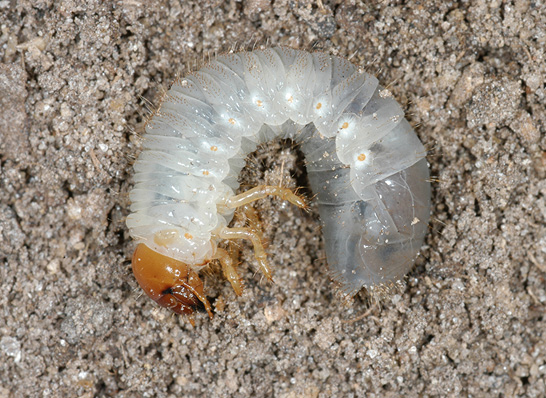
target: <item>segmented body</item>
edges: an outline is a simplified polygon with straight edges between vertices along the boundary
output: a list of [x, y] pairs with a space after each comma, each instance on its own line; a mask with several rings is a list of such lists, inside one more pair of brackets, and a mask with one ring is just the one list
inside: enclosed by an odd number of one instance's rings
[[143, 141], [143, 150], [135, 165], [135, 185], [130, 194], [132, 214], [126, 219], [131, 235], [140, 243], [168, 258], [176, 259], [197, 271], [215, 257], [222, 233], [233, 217], [234, 209], [226, 205], [239, 187], [238, 175], [245, 163], [245, 158], [260, 144], [276, 138], [289, 138], [298, 143], [306, 159], [311, 189], [316, 195], [323, 228], [325, 249], [332, 276], [350, 297], [364, 287], [370, 290], [397, 282], [408, 272], [424, 240], [430, 212], [430, 185], [424, 147], [403, 115], [402, 109], [389, 92], [378, 84], [378, 80], [344, 59], [318, 52], [312, 53], [281, 47], [269, 49], [221, 55], [196, 72], [174, 83], [163, 99], [161, 106], [148, 123]]

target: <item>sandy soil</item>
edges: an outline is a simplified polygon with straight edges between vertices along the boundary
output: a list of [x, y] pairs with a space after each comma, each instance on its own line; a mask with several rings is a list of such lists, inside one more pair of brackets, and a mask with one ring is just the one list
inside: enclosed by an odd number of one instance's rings
[[[407, 2], [306, 1], [280, 0], [159, 2], [153, 5], [137, 0], [110, 2], [96, 1], [0, 1], [0, 397], [110, 397], [371, 397], [546, 396], [546, 108], [546, 7], [537, 1]], [[315, 48], [348, 57], [379, 77], [407, 109], [408, 118], [430, 150], [429, 160], [434, 178], [433, 213], [427, 244], [404, 289], [370, 308], [362, 296], [347, 308], [336, 297], [327, 274], [316, 208], [307, 214], [272, 199], [258, 205], [267, 230], [276, 284], [268, 284], [253, 272], [253, 260], [247, 246], [242, 255], [242, 272], [248, 289], [237, 299], [228, 283], [214, 275], [206, 277], [207, 290], [218, 310], [213, 322], [200, 313], [194, 328], [141, 295], [129, 268], [133, 245], [124, 226], [134, 158], [147, 101], [153, 102], [176, 75], [202, 64], [204, 60], [235, 45], [245, 47], [280, 44], [308, 50]], [[282, 173], [285, 183], [295, 185], [302, 179], [299, 154], [277, 143], [253, 156], [256, 171], [245, 175], [245, 182], [278, 181]]]

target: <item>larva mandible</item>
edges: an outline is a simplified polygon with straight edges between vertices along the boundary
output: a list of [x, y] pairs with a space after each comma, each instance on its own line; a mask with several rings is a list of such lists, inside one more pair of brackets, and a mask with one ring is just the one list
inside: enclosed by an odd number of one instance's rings
[[[191, 315], [197, 306], [204, 307], [211, 318], [212, 313], [198, 272], [213, 260], [218, 260], [226, 277], [238, 295], [242, 294], [242, 285], [236, 270], [237, 258], [218, 245], [222, 240], [247, 239], [252, 242], [260, 269], [269, 280], [271, 275], [258, 224], [258, 216], [248, 203], [272, 194], [304, 208], [305, 202], [291, 191], [281, 187], [259, 186], [236, 196], [238, 174], [244, 166], [246, 156], [260, 144], [276, 138], [288, 138], [298, 143], [305, 156], [311, 188], [316, 195], [323, 228], [326, 254], [332, 277], [347, 296], [353, 296], [363, 287], [372, 290], [391, 285], [402, 279], [411, 267], [424, 240], [430, 213], [430, 182], [424, 147], [403, 115], [403, 111], [388, 90], [379, 85], [378, 80], [347, 60], [319, 52], [311, 53], [284, 47], [220, 55], [198, 71], [174, 82], [148, 123], [143, 139], [143, 149], [135, 164], [135, 185], [130, 194], [131, 212], [126, 221], [131, 235], [138, 243], [132, 262], [133, 271], [140, 286], [153, 300], [177, 313]], [[228, 228], [236, 210], [247, 219], [245, 228]]]

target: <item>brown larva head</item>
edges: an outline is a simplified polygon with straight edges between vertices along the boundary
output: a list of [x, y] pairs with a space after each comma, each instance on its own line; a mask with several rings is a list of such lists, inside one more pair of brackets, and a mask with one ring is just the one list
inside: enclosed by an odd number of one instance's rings
[[[203, 293], [203, 282], [199, 277], [187, 264], [159, 253], [149, 248], [144, 244], [139, 244], [134, 253], [132, 261], [133, 272], [139, 284], [148, 296], [162, 306], [180, 314], [192, 315], [197, 307], [204, 307], [212, 319], [211, 307]], [[189, 321], [193, 324], [191, 317]]]

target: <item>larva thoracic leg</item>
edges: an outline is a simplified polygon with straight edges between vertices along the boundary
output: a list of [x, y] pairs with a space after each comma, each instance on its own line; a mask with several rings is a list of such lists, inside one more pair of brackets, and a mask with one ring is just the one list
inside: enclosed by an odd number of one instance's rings
[[236, 261], [230, 254], [229, 252], [221, 248], [218, 248], [214, 259], [219, 260], [223, 271], [224, 277], [229, 281], [237, 295], [241, 297], [243, 288], [242, 284], [241, 279], [238, 274], [235, 267]]
[[275, 196], [287, 201], [301, 208], [306, 208], [307, 205], [304, 199], [293, 193], [290, 189], [278, 186], [259, 185], [249, 190], [235, 196], [226, 199], [226, 207], [234, 209], [264, 198], [268, 196]]
[[[133, 266], [139, 283], [151, 298], [176, 312], [192, 314], [192, 306], [201, 304], [210, 312], [197, 272], [213, 260], [220, 260], [224, 273], [238, 295], [243, 290], [236, 268], [237, 250], [217, 248], [222, 239], [248, 239], [253, 243], [257, 259], [264, 274], [270, 280], [271, 274], [263, 246], [259, 218], [246, 204], [268, 195], [274, 195], [305, 208], [305, 202], [286, 188], [260, 186], [237, 196], [238, 175], [244, 165], [246, 156], [260, 144], [276, 138], [291, 139], [299, 145], [306, 158], [307, 170], [312, 191], [316, 194], [323, 230], [325, 248], [331, 275], [347, 296], [353, 296], [362, 288], [372, 291], [390, 286], [402, 279], [411, 268], [424, 239], [430, 214], [430, 183], [424, 148], [389, 91], [380, 86], [378, 80], [343, 58], [280, 47], [261, 50], [221, 55], [196, 72], [175, 82], [165, 96], [161, 105], [147, 124], [143, 142], [143, 150], [135, 164], [135, 185], [130, 194], [132, 214], [126, 219], [130, 232], [139, 244], [136, 253], [156, 253], [157, 257], [146, 254], [147, 261], [133, 260]], [[236, 209], [247, 221], [244, 229], [227, 228]], [[168, 259], [175, 260], [179, 279], [174, 278], [163, 268], [172, 266]]]
[[252, 243], [254, 250], [254, 256], [258, 263], [259, 268], [267, 279], [271, 281], [272, 279], [272, 273], [267, 260], [267, 256], [262, 242], [260, 238], [261, 234], [257, 231], [247, 228], [230, 228], [224, 227], [215, 234], [218, 238], [228, 240], [248, 240]]

